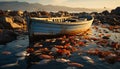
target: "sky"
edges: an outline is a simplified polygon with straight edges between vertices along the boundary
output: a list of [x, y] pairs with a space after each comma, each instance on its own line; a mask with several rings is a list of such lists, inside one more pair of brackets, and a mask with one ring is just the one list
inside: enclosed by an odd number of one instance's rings
[[65, 6], [69, 7], [82, 8], [108, 8], [113, 9], [119, 6], [120, 6], [120, 0], [0, 0], [1, 1], [17, 1], [24, 2], [35, 3], [39, 3], [45, 5], [52, 5]]

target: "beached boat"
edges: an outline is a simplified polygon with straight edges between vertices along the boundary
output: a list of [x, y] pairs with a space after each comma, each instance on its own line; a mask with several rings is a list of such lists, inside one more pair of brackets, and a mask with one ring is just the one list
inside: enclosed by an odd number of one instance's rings
[[82, 33], [80, 32], [84, 32], [86, 31], [90, 28], [94, 18], [90, 16], [86, 16], [84, 17], [80, 18], [82, 17], [58, 17], [44, 18], [37, 18], [33, 17], [29, 19], [28, 26], [30, 34], [39, 35], [50, 35], [65, 34], [72, 35]]

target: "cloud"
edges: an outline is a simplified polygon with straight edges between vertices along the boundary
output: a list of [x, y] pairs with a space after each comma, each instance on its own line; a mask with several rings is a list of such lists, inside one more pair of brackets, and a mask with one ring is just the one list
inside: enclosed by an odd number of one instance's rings
[[69, 0], [51, 0], [52, 5], [53, 4], [57, 4], [55, 5], [59, 4], [57, 5], [62, 4], [63, 4], [67, 2]]

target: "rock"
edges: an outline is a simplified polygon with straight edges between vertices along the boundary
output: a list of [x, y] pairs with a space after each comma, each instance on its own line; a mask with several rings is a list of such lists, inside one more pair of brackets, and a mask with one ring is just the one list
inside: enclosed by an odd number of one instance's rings
[[43, 54], [39, 56], [39, 58], [44, 59], [53, 59], [55, 57], [48, 55]]
[[91, 58], [87, 56], [83, 56], [82, 58], [93, 64], [95, 63], [92, 58]]
[[113, 64], [117, 61], [117, 60], [116, 56], [107, 56], [105, 59], [108, 63]]
[[52, 60], [50, 59], [44, 59], [38, 62], [30, 62], [33, 64], [46, 64], [50, 62]]
[[11, 41], [15, 40], [17, 37], [17, 33], [16, 35], [13, 31], [7, 30], [2, 30], [0, 33], [0, 44], [4, 44]]
[[102, 12], [102, 14], [107, 15], [111, 14], [109, 12], [109, 11], [106, 10]]
[[65, 63], [66, 62], [70, 62], [70, 60], [62, 58], [60, 59], [56, 59], [57, 62]]
[[68, 63], [67, 64], [74, 67], [84, 67], [84, 65], [79, 63], [73, 62], [70, 62]]
[[88, 50], [87, 53], [91, 55], [98, 55], [100, 51], [98, 50], [100, 49], [97, 49], [93, 50]]
[[10, 23], [13, 23], [12, 17], [0, 16], [0, 29], [12, 29], [12, 27]]
[[111, 47], [116, 48], [114, 49], [119, 49], [120, 48], [120, 44], [117, 42], [112, 42]]
[[35, 43], [34, 46], [35, 47], [43, 47], [43, 44], [38, 42], [39, 43]]
[[3, 51], [2, 54], [5, 55], [10, 55], [12, 53], [8, 51]]
[[80, 41], [77, 43], [79, 46], [84, 46], [86, 44], [84, 42]]
[[101, 37], [104, 39], [109, 39], [109, 37], [105, 36]]
[[34, 50], [33, 48], [27, 48], [26, 52], [27, 50], [27, 53], [31, 53], [35, 51]]
[[109, 51], [100, 51], [98, 54], [98, 55], [100, 58], [104, 58], [112, 53]]
[[21, 51], [23, 52], [20, 52], [16, 54], [15, 55], [19, 57], [29, 56], [30, 54], [25, 51]]
[[14, 20], [14, 22], [19, 23], [25, 23], [24, 19], [22, 17], [18, 16], [13, 16]]
[[56, 53], [58, 50], [58, 48], [53, 47], [51, 50], [51, 52]]
[[113, 14], [120, 15], [120, 7], [116, 7], [118, 8], [112, 10], [111, 13]]
[[64, 49], [60, 49], [56, 52], [62, 55], [64, 57], [69, 57], [71, 54], [69, 50]]

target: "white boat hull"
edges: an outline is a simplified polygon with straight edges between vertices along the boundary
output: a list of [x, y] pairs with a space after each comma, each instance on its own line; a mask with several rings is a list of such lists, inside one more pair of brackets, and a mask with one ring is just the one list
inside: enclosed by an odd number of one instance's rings
[[77, 22], [73, 23], [75, 22], [71, 23], [64, 23], [66, 22], [62, 23], [63, 22], [57, 23], [51, 22], [38, 20], [32, 19], [31, 19], [30, 23], [31, 21], [30, 28], [30, 33], [38, 35], [37, 34], [43, 35], [41, 34], [46, 35], [50, 35], [63, 34], [67, 34], [71, 35], [74, 34], [78, 34], [82, 32], [86, 31], [90, 28], [93, 21], [93, 19], [88, 21], [83, 21], [79, 22], [75, 23]]

